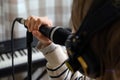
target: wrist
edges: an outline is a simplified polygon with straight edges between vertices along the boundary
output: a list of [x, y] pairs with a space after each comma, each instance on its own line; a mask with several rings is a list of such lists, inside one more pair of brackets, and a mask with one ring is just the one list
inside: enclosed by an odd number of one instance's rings
[[56, 47], [56, 43], [55, 45], [52, 41], [50, 44], [44, 45], [39, 42], [37, 48], [38, 49], [45, 55], [50, 52], [53, 51]]
[[48, 46], [53, 42], [51, 41], [47, 42], [49, 43], [42, 44], [43, 48], [47, 47]]

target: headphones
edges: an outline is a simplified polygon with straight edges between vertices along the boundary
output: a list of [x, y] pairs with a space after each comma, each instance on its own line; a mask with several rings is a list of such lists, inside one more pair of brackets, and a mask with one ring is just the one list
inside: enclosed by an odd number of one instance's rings
[[87, 15], [81, 25], [79, 29], [75, 34], [71, 34], [67, 39], [65, 43], [66, 48], [68, 52], [69, 59], [66, 62], [66, 64], [71, 71], [74, 72], [79, 70], [79, 71], [85, 75], [95, 78], [100, 76], [101, 74], [101, 64], [99, 56], [97, 56], [91, 48], [90, 43], [91, 38], [93, 37], [95, 33], [105, 28], [105, 27], [109, 27], [112, 24], [117, 20], [120, 18], [120, 13], [118, 8], [113, 5], [111, 0], [94, 0], [90, 9], [89, 10]]

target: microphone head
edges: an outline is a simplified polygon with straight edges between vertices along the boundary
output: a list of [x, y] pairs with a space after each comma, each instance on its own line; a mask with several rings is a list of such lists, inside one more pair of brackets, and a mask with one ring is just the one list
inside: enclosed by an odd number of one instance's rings
[[[71, 33], [68, 29], [66, 29], [59, 27], [59, 28], [55, 30], [53, 34], [50, 35], [53, 37], [50, 37], [53, 42], [57, 44], [64, 45], [65, 45], [65, 43], [68, 37]], [[53, 31], [53, 30], [52, 29], [52, 31]]]

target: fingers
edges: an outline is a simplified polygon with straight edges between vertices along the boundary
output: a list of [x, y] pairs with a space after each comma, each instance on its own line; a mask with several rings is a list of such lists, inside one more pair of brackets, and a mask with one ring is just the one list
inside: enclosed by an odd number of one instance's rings
[[41, 20], [39, 19], [37, 19], [35, 25], [34, 26], [34, 30], [39, 30], [39, 28], [42, 24]]
[[33, 31], [32, 33], [39, 41], [41, 37], [41, 34], [37, 31]]
[[38, 31], [33, 31], [32, 34], [42, 43], [47, 46], [47, 44], [48, 46], [51, 42], [52, 41], [47, 38], [43, 36], [45, 35], [43, 35]]
[[49, 18], [48, 20], [48, 17], [41, 17], [41, 19], [40, 19], [43, 25], [50, 26], [52, 26], [52, 22]]
[[39, 25], [42, 23], [39, 21], [38, 22], [38, 18], [34, 16], [29, 16], [31, 17], [28, 17], [25, 23], [25, 24], [27, 27], [29, 32], [32, 32], [33, 30], [37, 30]]
[[33, 31], [32, 34], [39, 40], [43, 42], [45, 42], [43, 41], [48, 39], [42, 35], [39, 31]]
[[25, 22], [26, 27], [27, 27], [29, 32], [33, 32], [32, 33], [37, 39], [43, 43], [45, 44], [43, 45], [47, 45], [51, 43], [51, 40], [50, 40], [39, 32], [39, 27], [41, 27], [41, 25], [46, 25], [46, 27], [52, 26], [52, 21], [50, 20], [46, 17], [39, 17], [35, 16], [31, 16], [27, 18]]
[[29, 32], [32, 32], [34, 30], [39, 30], [39, 28], [41, 25], [52, 26], [52, 21], [50, 20], [46, 17], [41, 17], [32, 16], [28, 17], [25, 23], [25, 24], [27, 27]]
[[30, 23], [31, 17], [28, 17], [26, 21], [25, 20], [25, 25], [28, 29], [29, 32], [31, 32], [30, 29], [30, 25], [31, 27]]

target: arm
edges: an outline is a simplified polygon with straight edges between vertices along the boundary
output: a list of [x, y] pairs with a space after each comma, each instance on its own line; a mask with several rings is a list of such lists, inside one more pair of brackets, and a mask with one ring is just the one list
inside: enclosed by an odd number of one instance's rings
[[50, 20], [46, 17], [41, 17], [31, 16], [26, 20], [25, 24], [28, 28], [29, 32], [33, 32], [31, 33], [41, 42], [38, 44], [38, 48], [42, 53], [43, 51], [43, 53], [45, 57], [48, 62], [47, 65], [46, 63], [48, 73], [50, 77], [54, 80], [65, 80], [63, 79], [68, 80], [76, 80], [77, 78], [81, 78], [82, 74], [81, 74], [78, 72], [77, 72], [74, 74], [72, 74], [70, 70], [69, 70], [65, 64], [66, 59], [68, 58], [67, 53], [65, 53], [65, 52], [61, 47], [61, 46], [55, 44], [50, 40], [39, 32], [39, 28], [41, 25], [45, 25], [49, 27], [53, 26], [52, 25], [51, 20]]
[[37, 47], [40, 51], [42, 51], [47, 61], [48, 61], [46, 65], [48, 74], [52, 80], [74, 80], [78, 78], [83, 78], [82, 73], [81, 75], [78, 71], [74, 74], [72, 74], [72, 73], [67, 67], [65, 64], [65, 62], [68, 58], [66, 51], [64, 50], [63, 49], [60, 45], [55, 45], [57, 44], [52, 43], [48, 46], [44, 48], [41, 48], [41, 44], [39, 43]]

